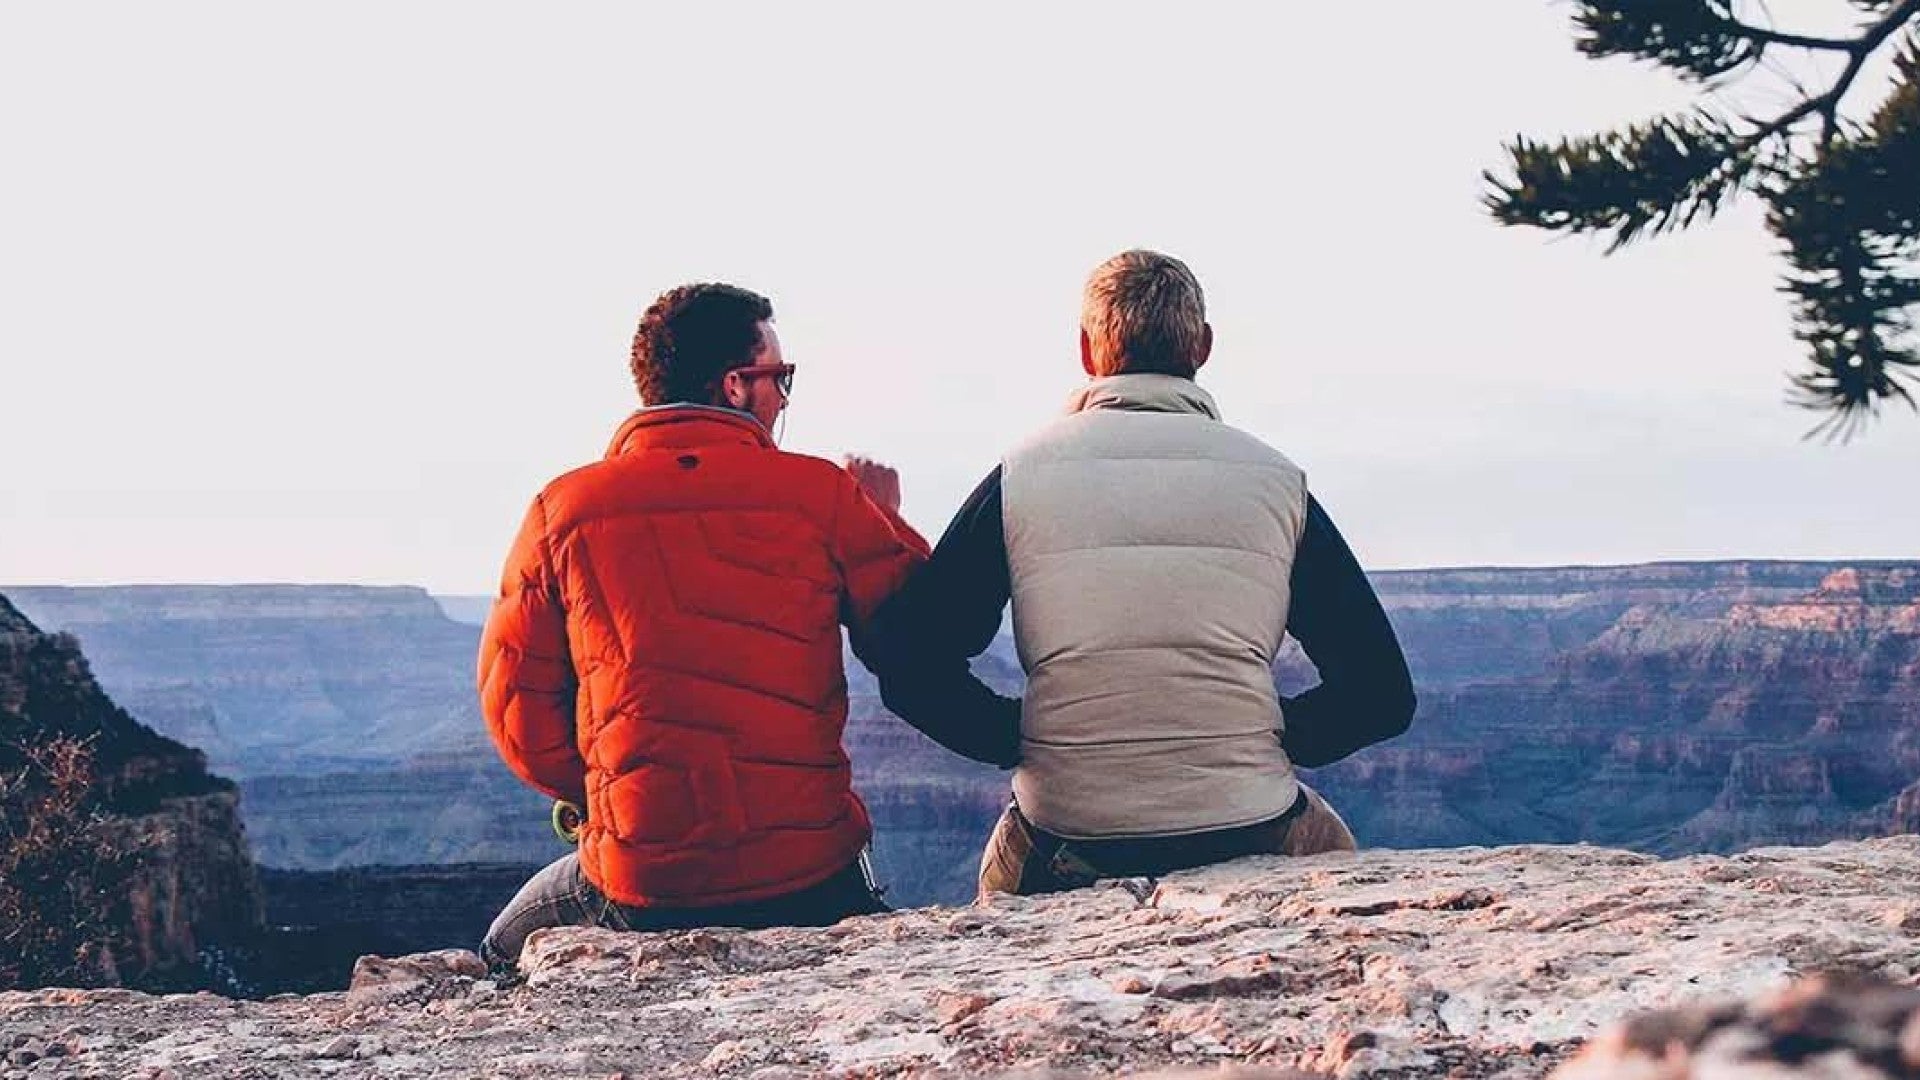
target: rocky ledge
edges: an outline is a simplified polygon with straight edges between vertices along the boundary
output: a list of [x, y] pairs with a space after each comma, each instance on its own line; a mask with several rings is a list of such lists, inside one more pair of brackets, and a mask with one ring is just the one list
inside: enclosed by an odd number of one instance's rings
[[[1645, 1010], [1774, 995], [1798, 976], [1829, 972], [1894, 984], [1865, 1007], [1890, 1031], [1894, 1071], [1821, 1073], [1837, 1076], [1917, 1075], [1898, 1072], [1902, 1032], [1920, 965], [1920, 837], [1665, 860], [1602, 848], [1537, 846], [1243, 861], [1153, 881], [1117, 881], [1078, 893], [851, 920], [828, 930], [706, 931], [646, 936], [577, 929], [535, 934], [517, 977], [496, 982], [465, 952], [362, 962], [351, 991], [246, 1003], [207, 995], [156, 997], [122, 991], [0, 993], [0, 1072], [114, 1077], [613, 1076], [982, 1075], [1037, 1067], [1063, 1075], [1219, 1066], [1397, 1077], [1542, 1076], [1588, 1041]], [[1595, 1040], [1580, 1075], [1687, 1076], [1689, 1047], [1726, 1044], [1764, 1026], [1738, 1010], [1708, 1009]]]

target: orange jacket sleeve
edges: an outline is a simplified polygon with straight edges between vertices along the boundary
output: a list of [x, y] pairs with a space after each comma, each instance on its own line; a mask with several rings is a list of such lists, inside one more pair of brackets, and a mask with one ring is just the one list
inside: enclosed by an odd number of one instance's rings
[[481, 704], [490, 737], [509, 768], [526, 783], [552, 797], [585, 805], [585, 765], [575, 740], [574, 715], [577, 681], [569, 651], [561, 590], [553, 570], [543, 502], [535, 498], [508, 557], [499, 594], [481, 637], [478, 677]]
[[880, 606], [894, 594], [927, 559], [931, 550], [926, 540], [897, 514], [873, 502], [849, 475], [842, 482], [831, 541], [834, 557], [842, 572], [844, 591], [842, 620], [854, 633], [856, 642]]

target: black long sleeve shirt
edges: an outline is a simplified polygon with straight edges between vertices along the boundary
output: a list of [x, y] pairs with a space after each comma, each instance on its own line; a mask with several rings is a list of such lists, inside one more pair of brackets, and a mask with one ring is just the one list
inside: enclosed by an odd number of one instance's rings
[[[947, 748], [976, 760], [1009, 767], [1019, 762], [1021, 701], [995, 693], [972, 674], [968, 663], [992, 642], [1012, 593], [1004, 536], [1000, 471], [998, 467], [981, 482], [950, 523], [926, 565], [880, 611], [855, 650], [880, 680], [883, 701], [891, 711]], [[1382, 607], [1353, 554], [1317, 500], [1311, 497], [1291, 576], [1292, 600], [1286, 627], [1320, 671], [1320, 685], [1284, 703], [1283, 748], [1297, 765], [1315, 768], [1407, 730], [1416, 702], [1406, 660]]]

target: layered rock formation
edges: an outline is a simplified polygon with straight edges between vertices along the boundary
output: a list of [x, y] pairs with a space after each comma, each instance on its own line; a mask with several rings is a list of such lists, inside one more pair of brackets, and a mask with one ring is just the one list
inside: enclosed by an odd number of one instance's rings
[[[1670, 860], [1588, 847], [1373, 853], [1240, 861], [1173, 876], [966, 909], [925, 909], [846, 921], [831, 929], [626, 935], [598, 930], [543, 931], [532, 939], [516, 981], [492, 981], [463, 953], [364, 963], [353, 991], [263, 1002], [60, 991], [0, 995], [0, 1053], [11, 1047], [23, 1072], [50, 1058], [64, 1075], [125, 1077], [490, 1076], [889, 1076], [929, 1072], [989, 1076], [1041, 1066], [1068, 1075], [1227, 1065], [1378, 1077], [1540, 1077], [1619, 1020], [1649, 1008], [1766, 995], [1802, 975], [1833, 970], [1913, 986], [1920, 969], [1920, 837]], [[1622, 1047], [1687, 1044], [1688, 1032], [1670, 1024], [1671, 1041], [1645, 1027]], [[1862, 1008], [1885, 1026], [1892, 1008]], [[1594, 1075], [1674, 1076], [1659, 1070]], [[1863, 1023], [1857, 1039], [1885, 1038]]]
[[1430, 690], [1544, 674], [1557, 658], [1594, 640], [1634, 607], [1712, 615], [1738, 603], [1792, 603], [1838, 570], [1914, 568], [1920, 563], [1729, 561], [1602, 567], [1444, 569], [1382, 572], [1370, 575], [1408, 653], [1419, 686]]
[[1659, 587], [1627, 583], [1607, 596], [1633, 600], [1592, 640], [1554, 656], [1538, 675], [1423, 687], [1423, 712], [1409, 736], [1318, 775], [1367, 841], [1394, 845], [1589, 840], [1666, 852], [1732, 850], [1758, 842], [1798, 843], [1899, 831], [1913, 819], [1901, 795], [1920, 779], [1920, 571], [1907, 565], [1830, 568], [1805, 588], [1802, 565], [1757, 564], [1725, 568], [1721, 580], [1702, 588], [1695, 571], [1668, 582], [1663, 568], [1641, 568]]
[[72, 637], [45, 634], [0, 596], [0, 767], [13, 768], [37, 748], [59, 739], [83, 740], [92, 752], [95, 807], [108, 814], [114, 846], [130, 852], [133, 868], [116, 911], [123, 948], [106, 966], [121, 979], [135, 983], [201, 984], [219, 978], [219, 947], [250, 938], [261, 926], [261, 897], [238, 813], [238, 798], [231, 783], [208, 773], [202, 754], [153, 732], [114, 704], [93, 679], [86, 659]]

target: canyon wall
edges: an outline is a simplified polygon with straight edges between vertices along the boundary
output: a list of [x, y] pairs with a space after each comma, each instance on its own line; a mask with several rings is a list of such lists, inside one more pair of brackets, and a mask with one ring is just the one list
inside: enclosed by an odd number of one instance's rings
[[[77, 741], [89, 748], [91, 783], [84, 818], [102, 814], [98, 843], [74, 844], [71, 834], [52, 838], [73, 862], [71, 874], [33, 887], [62, 888], [90, 873], [103, 852], [125, 861], [125, 871], [112, 873], [113, 895], [101, 930], [112, 943], [91, 976], [139, 985], [200, 987], [220, 984], [223, 947], [250, 940], [261, 927], [262, 902], [233, 784], [208, 772], [203, 755], [140, 724], [102, 691], [74, 638], [44, 632], [0, 595], [0, 771], [13, 781], [26, 777], [38, 755], [58, 741]], [[14, 804], [11, 814], [0, 815], [0, 842], [31, 846], [37, 808]], [[94, 829], [83, 819], [74, 825]]]

